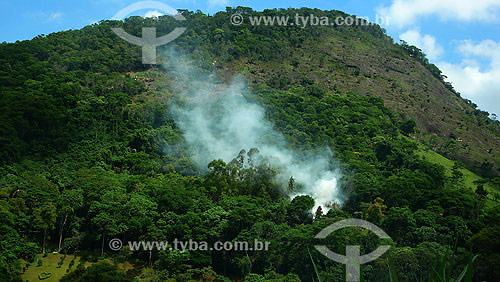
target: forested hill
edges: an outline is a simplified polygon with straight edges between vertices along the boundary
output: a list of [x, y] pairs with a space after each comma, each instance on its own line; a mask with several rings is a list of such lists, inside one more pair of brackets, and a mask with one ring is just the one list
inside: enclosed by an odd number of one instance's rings
[[[415, 120], [417, 127], [416, 138], [441, 154], [464, 162], [474, 169], [498, 170], [500, 158], [497, 148], [500, 143], [500, 131], [498, 123], [488, 118], [489, 114], [476, 108], [475, 104], [460, 97], [449, 83], [444, 82], [441, 72], [425, 58], [424, 54], [416, 47], [394, 43], [379, 26], [288, 27], [243, 24], [239, 26], [232, 25], [227, 17], [234, 13], [273, 16], [302, 14], [334, 17], [347, 15], [338, 11], [328, 12], [308, 9], [256, 12], [241, 7], [211, 16], [186, 11], [182, 13], [187, 19], [188, 31], [171, 44], [162, 47], [166, 49], [174, 46], [187, 53], [206, 69], [216, 69], [225, 81], [237, 73], [245, 75], [251, 84], [264, 84], [274, 89], [285, 90], [308, 84], [330, 94], [344, 95], [348, 93], [365, 96], [381, 97], [387, 107], [403, 119]], [[167, 16], [160, 19], [133, 17], [122, 22], [104, 21], [79, 30], [62, 32], [37, 37], [32, 40], [1, 45], [1, 64], [2, 110], [2, 161], [19, 161], [27, 152], [50, 153], [57, 148], [61, 149], [87, 132], [77, 132], [85, 119], [77, 116], [81, 109], [84, 93], [97, 97], [103, 96], [111, 87], [115, 92], [132, 96], [144, 91], [144, 83], [123, 75], [144, 71], [148, 68], [141, 63], [140, 48], [118, 38], [109, 28], [122, 25], [129, 33], [141, 36], [142, 26], [155, 26], [159, 35], [168, 32], [179, 23]], [[48, 148], [41, 145], [49, 140]], [[111, 84], [120, 84], [120, 88], [116, 88]]]
[[[104, 21], [79, 29], [38, 36], [32, 40], [0, 44], [0, 281], [25, 278], [37, 254], [51, 250], [78, 255], [92, 263], [103, 258], [132, 262], [134, 266], [126, 275], [98, 264], [72, 272], [63, 281], [72, 281], [102, 272], [99, 267], [114, 273], [111, 281], [130, 281], [147, 267], [149, 281], [163, 281], [167, 279], [213, 281], [206, 277], [227, 281], [228, 277], [248, 281], [311, 281], [319, 275], [326, 281], [341, 281], [343, 267], [316, 253], [308, 254], [315, 233], [341, 218], [361, 217], [381, 226], [393, 239], [396, 268], [401, 276], [400, 281], [412, 281], [431, 272], [432, 262], [444, 256], [447, 247], [457, 242], [457, 263], [450, 265], [456, 277], [467, 263], [468, 249], [479, 256], [474, 278], [498, 282], [499, 218], [500, 123], [460, 96], [418, 48], [402, 43], [396, 45], [380, 26], [272, 26], [232, 25], [229, 19], [232, 14], [278, 16], [310, 15], [334, 17], [347, 15], [342, 12], [307, 9], [266, 10], [261, 13], [240, 7], [210, 16], [200, 12], [180, 11], [187, 21], [180, 23], [167, 16], [159, 19], [132, 17], [122, 21]], [[301, 187], [284, 187], [275, 180], [276, 170], [267, 165], [256, 167], [216, 161], [209, 163], [207, 174], [194, 163], [192, 152], [169, 108], [183, 82], [170, 73], [171, 57], [161, 55], [173, 49], [187, 56], [202, 74], [213, 73], [222, 88], [238, 74], [248, 82], [249, 99], [265, 108], [265, 116], [284, 137], [289, 147], [304, 154], [325, 146], [333, 152], [343, 171], [341, 190], [344, 198], [341, 206], [336, 205], [326, 214], [318, 211], [313, 219], [309, 216], [315, 201], [309, 196], [300, 196], [291, 201], [282, 191]], [[268, 254], [200, 252], [115, 253], [101, 246], [113, 237], [133, 239], [197, 239], [212, 242], [220, 240], [269, 240], [274, 247]], [[121, 39], [111, 31], [111, 27], [122, 27], [131, 34], [141, 36], [142, 27], [156, 26], [159, 37], [178, 25], [187, 26], [186, 32], [169, 44], [158, 48], [159, 65], [142, 65], [141, 48]], [[387, 256], [362, 267], [369, 281], [388, 281]], [[373, 247], [367, 235], [354, 233], [347, 237], [369, 249]], [[321, 261], [316, 271], [310, 260]], [[239, 157], [252, 158], [244, 152]]]

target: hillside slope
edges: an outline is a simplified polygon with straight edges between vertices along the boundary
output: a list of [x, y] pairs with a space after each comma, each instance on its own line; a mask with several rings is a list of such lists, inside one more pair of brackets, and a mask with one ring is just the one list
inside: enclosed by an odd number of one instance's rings
[[[368, 95], [382, 98], [386, 106], [405, 119], [413, 119], [421, 133], [414, 136], [434, 150], [448, 157], [463, 161], [476, 170], [484, 170], [487, 175], [492, 167], [497, 173], [500, 166], [499, 146], [500, 142], [500, 126], [488, 118], [488, 114], [476, 109], [473, 103], [463, 99], [445, 82], [435, 66], [429, 64], [419, 49], [404, 48], [396, 44], [377, 26], [337, 26], [333, 27], [311, 26], [303, 29], [299, 27], [252, 26], [246, 22], [239, 26], [232, 25], [227, 17], [234, 13], [256, 16], [276, 16], [278, 11], [270, 10], [259, 13], [241, 7], [206, 18], [202, 14], [183, 11], [188, 20], [188, 31], [170, 45], [159, 48], [165, 50], [174, 47], [189, 54], [207, 69], [214, 68], [218, 69], [221, 79], [228, 81], [236, 72], [246, 75], [250, 83], [262, 83], [277, 89], [285, 90], [304, 83], [313, 83], [331, 93], [342, 95], [349, 92], [359, 95]], [[32, 79], [40, 81], [40, 75], [58, 77], [61, 71], [76, 70], [93, 71], [99, 73], [136, 71], [146, 68], [140, 62], [140, 47], [132, 45], [118, 38], [108, 28], [119, 23], [103, 22], [99, 25], [89, 26], [80, 31], [64, 32], [13, 44], [2, 44], [2, 86], [6, 95], [14, 86], [30, 89], [36, 86], [28, 83]], [[154, 25], [160, 33], [171, 30], [176, 23], [169, 17], [163, 17], [160, 22], [133, 17], [127, 20], [124, 25], [126, 30], [139, 36], [141, 26]], [[309, 9], [298, 10], [290, 9], [281, 11], [279, 15], [311, 14], [332, 17], [347, 15], [338, 11], [324, 11]], [[47, 42], [61, 42], [51, 50], [44, 49]], [[52, 73], [39, 74], [39, 67], [48, 67]], [[71, 37], [77, 40], [65, 45]], [[27, 133], [18, 131], [18, 136]], [[3, 152], [11, 150], [4, 147]]]
[[[231, 25], [230, 14], [292, 16], [296, 13], [346, 17], [343, 12], [306, 9], [267, 10], [261, 13], [240, 7], [210, 16], [199, 12], [181, 11], [186, 18], [187, 31], [176, 40], [158, 50], [160, 65], [142, 65], [140, 48], [121, 40], [110, 29], [118, 26], [139, 37], [143, 26], [156, 26], [159, 36], [179, 24], [167, 16], [158, 20], [132, 17], [122, 21], [105, 21], [77, 30], [66, 31], [0, 46], [0, 281], [20, 277], [25, 267], [32, 274], [34, 259], [43, 252], [77, 253], [82, 264], [110, 259], [117, 263], [135, 263], [127, 275], [104, 263], [69, 273], [66, 282], [101, 274], [114, 281], [228, 281], [232, 280], [273, 281], [313, 281], [319, 274], [326, 281], [342, 281], [345, 268], [314, 251], [313, 235], [337, 220], [359, 217], [381, 226], [391, 237], [400, 282], [430, 274], [433, 261], [444, 261], [447, 246], [457, 243], [457, 268], [450, 266], [452, 276], [457, 277], [469, 258], [468, 249], [480, 255], [473, 268], [476, 281], [499, 281], [498, 258], [500, 225], [498, 161], [499, 124], [459, 96], [418, 49], [404, 44], [396, 46], [379, 26], [290, 27]], [[200, 240], [209, 242], [270, 240], [272, 248], [266, 253], [217, 251], [117, 252], [107, 247], [112, 237], [133, 240]], [[364, 253], [377, 245], [372, 235], [352, 229], [330, 235], [336, 252], [345, 250], [345, 243], [360, 244]], [[387, 266], [389, 259], [385, 256], [362, 267], [368, 281], [389, 281]], [[326, 197], [309, 192], [305, 179], [327, 176], [327, 182], [313, 181], [313, 186], [330, 188]], [[213, 147], [222, 147], [207, 160], [197, 158], [199, 152]], [[193, 73], [184, 77], [178, 70], [186, 60]], [[267, 142], [240, 143], [256, 135]], [[328, 211], [315, 207], [325, 198]], [[234, 97], [240, 104], [228, 103], [225, 97]], [[20, 258], [32, 264], [22, 266]], [[215, 134], [204, 139], [205, 132]]]
[[[392, 39], [382, 34], [378, 27], [342, 27], [333, 28], [327, 27], [317, 30], [318, 36], [311, 35], [294, 49], [277, 50], [270, 49], [268, 54], [249, 58], [245, 56], [229, 65], [230, 73], [241, 72], [247, 74], [254, 82], [265, 83], [279, 89], [287, 89], [306, 79], [312, 80], [325, 89], [338, 94], [351, 92], [360, 95], [381, 97], [387, 107], [406, 118], [413, 119], [420, 130], [416, 137], [434, 150], [449, 157], [460, 160], [475, 168], [488, 167], [488, 162], [498, 170], [500, 166], [500, 126], [488, 118], [488, 113], [478, 110], [473, 103], [460, 97], [449, 84], [444, 82], [440, 71], [433, 65], [429, 64], [424, 54], [415, 47], [407, 48], [394, 44]], [[243, 25], [238, 28], [244, 31], [258, 31], [258, 28]], [[230, 46], [235, 44], [229, 39], [225, 44]], [[309, 11], [314, 14], [319, 11]]]

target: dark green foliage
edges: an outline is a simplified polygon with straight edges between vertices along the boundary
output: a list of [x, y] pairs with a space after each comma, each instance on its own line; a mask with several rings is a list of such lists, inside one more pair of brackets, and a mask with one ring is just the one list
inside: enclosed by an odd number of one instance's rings
[[416, 125], [415, 121], [411, 120], [408, 120], [404, 122], [400, 125], [400, 128], [403, 134], [407, 135], [407, 136], [415, 132], [415, 129]]
[[62, 282], [128, 282], [133, 280], [126, 277], [124, 273], [117, 270], [117, 268], [105, 263], [101, 263], [90, 266], [86, 269], [82, 268], [79, 268], [73, 272], [64, 276], [64, 277], [59, 280]]
[[312, 213], [313, 213], [312, 209], [314, 205], [314, 200], [312, 197], [305, 195], [307, 196], [296, 196], [292, 201], [287, 211], [288, 221], [291, 225], [297, 224], [308, 223], [312, 223]]
[[[206, 175], [194, 164], [190, 151], [167, 107], [176, 96], [176, 80], [155, 67], [142, 66], [139, 48], [117, 38], [110, 27], [122, 26], [135, 35], [140, 35], [141, 27], [153, 24], [152, 19], [132, 17], [123, 22], [104, 21], [80, 30], [57, 33], [27, 41], [0, 45], [0, 277], [0, 281], [8, 281], [18, 274], [17, 259], [31, 260], [41, 251], [86, 252], [94, 263], [101, 254], [133, 262], [137, 267], [150, 266], [157, 281], [176, 280], [229, 281], [224, 275], [243, 281], [299, 282], [316, 280], [337, 281], [344, 279], [342, 266], [326, 259], [313, 249], [313, 236], [333, 222], [354, 216], [375, 221], [391, 236], [397, 248], [389, 273], [391, 281], [409, 281], [435, 269], [440, 274], [434, 259], [443, 257], [443, 248], [456, 240], [460, 249], [473, 245], [473, 252], [481, 254], [474, 268], [468, 266], [464, 279], [498, 280], [499, 219], [498, 205], [490, 210], [483, 204], [486, 191], [480, 182], [475, 193], [462, 187], [458, 166], [449, 177], [442, 167], [423, 160], [417, 155], [418, 143], [407, 136], [416, 135], [416, 122], [387, 110], [382, 99], [325, 86], [321, 79], [278, 75], [250, 83], [249, 90], [241, 95], [265, 108], [266, 117], [285, 138], [289, 148], [297, 151], [299, 159], [321, 148], [331, 149], [345, 174], [339, 186], [346, 201], [328, 211], [312, 211], [314, 200], [308, 196], [288, 197], [287, 192], [300, 192], [302, 187], [291, 176], [287, 186], [275, 180], [280, 168], [272, 167], [268, 160], [251, 161], [259, 156], [257, 148], [245, 148], [230, 162], [215, 160], [207, 164]], [[242, 6], [209, 16], [198, 12], [182, 11], [189, 25], [188, 31], [172, 44], [191, 57], [200, 72], [209, 72], [240, 61], [273, 63], [280, 62], [330, 34], [327, 29], [319, 27], [309, 29], [243, 25], [239, 27], [229, 24], [228, 17], [233, 13], [264, 15], [294, 15], [296, 10], [266, 10], [258, 13]], [[201, 240], [209, 242], [238, 240], [252, 242], [256, 239], [272, 242], [267, 253], [198, 251], [186, 252], [111, 252], [106, 245], [114, 237], [135, 240]], [[98, 264], [85, 269], [82, 263], [60, 281], [132, 281], [125, 274], [106, 264]], [[371, 234], [354, 229], [336, 232], [328, 239], [333, 251], [344, 252], [346, 244], [361, 245], [362, 253], [368, 253], [381, 243]], [[370, 42], [387, 39], [379, 26], [335, 27], [334, 31]], [[362, 267], [365, 281], [388, 281], [387, 267], [374, 262]], [[441, 72], [429, 63], [421, 51], [403, 43], [403, 49], [442, 81]], [[477, 166], [490, 183], [500, 183], [491, 176], [495, 164], [485, 161]], [[362, 70], [330, 61], [329, 65], [358, 78], [363, 76]], [[343, 12], [301, 9], [300, 12], [333, 18]], [[174, 21], [163, 16], [156, 26], [159, 32], [168, 32]], [[462, 254], [453, 266], [471, 265], [471, 259]], [[490, 127], [483, 111], [473, 113], [478, 122]], [[289, 65], [298, 68], [302, 62], [294, 61]]]
[[[450, 253], [448, 250], [441, 258], [437, 258], [429, 271], [420, 274], [420, 276], [414, 275], [412, 278], [407, 271], [397, 271], [399, 265], [403, 264], [398, 258], [393, 258], [393, 254], [389, 255], [389, 271], [390, 281], [414, 281], [437, 282], [449, 281], [458, 282], [471, 282], [473, 281], [474, 263], [479, 256], [474, 256], [470, 252], [467, 257], [467, 263], [463, 270], [454, 279], [453, 277], [455, 262], [455, 253]], [[403, 262], [404, 267], [408, 267], [408, 263]]]

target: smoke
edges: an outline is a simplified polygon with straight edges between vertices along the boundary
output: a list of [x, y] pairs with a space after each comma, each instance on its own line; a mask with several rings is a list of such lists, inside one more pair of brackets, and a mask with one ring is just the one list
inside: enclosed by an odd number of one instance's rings
[[277, 179], [286, 190], [289, 178], [293, 177], [298, 186], [302, 187], [300, 191], [294, 192], [290, 197], [304, 194], [312, 196], [316, 202], [314, 210], [321, 206], [324, 211], [328, 210], [330, 204], [335, 202], [340, 204], [339, 181], [341, 174], [333, 162], [333, 155], [327, 148], [305, 156], [290, 149], [283, 135], [274, 130], [273, 123], [266, 119], [264, 108], [251, 101], [252, 93], [248, 91], [244, 82], [240, 77], [235, 78], [229, 86], [217, 82], [213, 75], [204, 73], [198, 69], [190, 66], [189, 62], [182, 60], [179, 56], [171, 55], [167, 69], [171, 77], [175, 78], [174, 86], [177, 99], [171, 103], [170, 110], [177, 125], [182, 131], [185, 139], [188, 144], [197, 163], [201, 169], [206, 169], [208, 163], [215, 159], [222, 159], [227, 163], [236, 157], [242, 149], [258, 148], [262, 157], [269, 160], [281, 168]]

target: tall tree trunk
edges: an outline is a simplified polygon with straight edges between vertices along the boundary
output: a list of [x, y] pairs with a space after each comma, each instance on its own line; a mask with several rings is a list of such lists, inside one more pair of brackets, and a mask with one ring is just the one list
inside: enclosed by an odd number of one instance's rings
[[152, 247], [149, 251], [149, 264], [150, 268], [152, 265], [151, 261], [152, 255]]
[[104, 238], [105, 236], [103, 232], [102, 237], [102, 243], [101, 252], [101, 256], [103, 256], [104, 242]]
[[46, 238], [46, 233], [47, 229], [45, 227], [44, 232], [43, 243], [42, 252], [44, 254], [45, 254], [45, 250]]
[[59, 234], [58, 252], [59, 253], [61, 249], [62, 240], [63, 236], [63, 229], [67, 219], [68, 215], [68, 213], [67, 212], [64, 218], [65, 219], [61, 221], [60, 229]]

